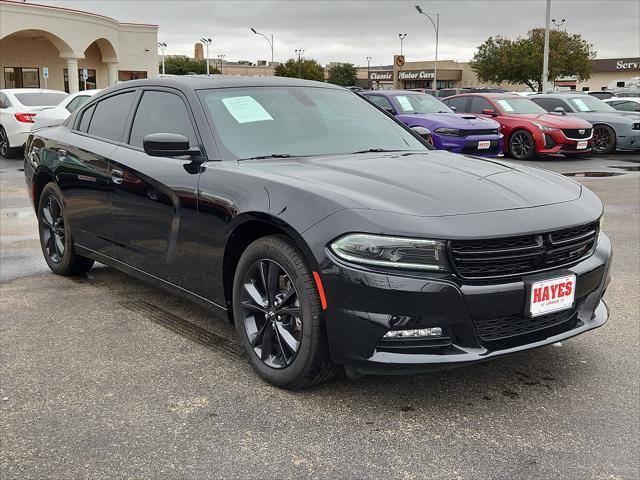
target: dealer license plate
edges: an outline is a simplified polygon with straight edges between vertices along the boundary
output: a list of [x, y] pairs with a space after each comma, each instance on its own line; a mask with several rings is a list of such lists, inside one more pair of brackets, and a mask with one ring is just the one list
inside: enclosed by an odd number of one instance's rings
[[586, 149], [588, 145], [588, 141], [581, 141], [577, 142], [577, 149]]
[[489, 149], [490, 147], [491, 142], [489, 141], [479, 141], [478, 144], [478, 149]]
[[530, 316], [534, 317], [571, 308], [574, 303], [575, 298], [576, 278], [575, 274], [535, 282], [531, 285], [528, 311]]

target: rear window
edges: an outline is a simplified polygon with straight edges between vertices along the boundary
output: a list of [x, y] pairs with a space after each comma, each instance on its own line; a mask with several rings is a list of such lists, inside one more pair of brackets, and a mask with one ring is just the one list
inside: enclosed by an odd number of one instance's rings
[[33, 92], [31, 93], [20, 93], [14, 94], [17, 100], [24, 106], [55, 106], [69, 95], [65, 93], [43, 93]]
[[96, 107], [89, 126], [88, 133], [95, 136], [116, 141], [121, 141], [124, 131], [125, 125], [135, 94], [134, 92], [126, 92], [126, 93], [115, 95], [107, 98], [99, 102]]

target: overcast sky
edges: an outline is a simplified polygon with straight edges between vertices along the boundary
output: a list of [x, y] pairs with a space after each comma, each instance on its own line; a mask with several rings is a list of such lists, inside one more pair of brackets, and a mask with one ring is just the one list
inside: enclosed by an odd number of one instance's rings
[[[193, 43], [201, 36], [214, 38], [209, 57], [225, 54], [227, 60], [245, 60], [270, 59], [268, 42], [250, 32], [250, 26], [269, 36], [274, 34], [275, 60], [282, 61], [293, 56], [295, 48], [305, 49], [305, 57], [317, 59], [323, 65], [331, 61], [351, 62], [357, 65], [366, 65], [366, 56], [372, 56], [372, 65], [390, 64], [400, 47], [398, 33], [405, 33], [404, 50], [407, 61], [430, 60], [434, 55], [434, 30], [428, 19], [418, 14], [413, 5], [421, 5], [424, 11], [440, 13], [439, 58], [466, 61], [472, 57], [477, 46], [489, 36], [501, 35], [511, 38], [525, 34], [530, 28], [544, 25], [545, 0], [494, 0], [478, 1], [456, 0], [443, 1], [425, 0], [314, 1], [308, 0], [273, 1], [109, 0], [28, 0], [33, 3], [43, 3], [100, 13], [124, 22], [151, 23], [159, 25], [159, 40], [168, 43], [167, 54], [193, 55]], [[563, 27], [571, 32], [580, 33], [593, 45], [600, 58], [640, 56], [640, 2], [636, 0], [552, 0], [552, 18], [567, 20]]]

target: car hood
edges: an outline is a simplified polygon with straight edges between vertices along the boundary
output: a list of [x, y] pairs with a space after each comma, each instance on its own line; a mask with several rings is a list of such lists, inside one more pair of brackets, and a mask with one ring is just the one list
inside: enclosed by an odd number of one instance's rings
[[591, 128], [591, 125], [585, 120], [567, 115], [547, 113], [543, 114], [524, 114], [510, 115], [507, 117], [518, 120], [517, 119], [539, 123], [552, 127], [563, 129], [565, 128], [569, 129], [582, 128]]
[[512, 165], [502, 162], [439, 151], [409, 154], [405, 153], [368, 154], [313, 157], [295, 159], [242, 161], [240, 166], [265, 179], [269, 190], [269, 182], [275, 182], [335, 199], [342, 197], [345, 208], [365, 208], [421, 216], [445, 216], [527, 208], [576, 200], [582, 195], [580, 185], [559, 175], [544, 170]]
[[492, 120], [470, 114], [442, 113], [435, 113], [431, 114], [423, 114], [401, 115], [398, 116], [403, 122], [412, 125], [425, 123], [434, 124], [443, 127], [463, 129], [476, 129], [499, 128], [499, 124]]
[[615, 123], [635, 123], [640, 121], [640, 112], [627, 112], [619, 111], [615, 112], [605, 111], [596, 111], [592, 112], [580, 112], [576, 114], [582, 118], [592, 122], [597, 121]]

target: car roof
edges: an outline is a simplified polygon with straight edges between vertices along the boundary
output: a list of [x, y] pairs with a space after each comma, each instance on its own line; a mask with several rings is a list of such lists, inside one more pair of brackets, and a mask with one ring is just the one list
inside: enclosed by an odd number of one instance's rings
[[388, 90], [367, 90], [359, 93], [364, 94], [371, 94], [371, 93], [375, 94], [402, 95], [426, 95], [433, 96], [426, 93], [419, 91], [415, 91], [398, 89], [394, 90], [390, 89]]
[[530, 98], [524, 96], [513, 93], [508, 93], [486, 92], [477, 92], [479, 93], [470, 92], [468, 93], [464, 92], [459, 94], [447, 97], [444, 99], [446, 100], [458, 97], [473, 97], [471, 96], [480, 97], [484, 97], [494, 99], [506, 99], [511, 98], [515, 99]]
[[22, 93], [57, 93], [68, 94], [66, 92], [59, 90], [50, 89], [30, 88], [13, 88], [11, 89], [1, 89], [0, 92], [7, 94], [11, 94], [12, 95]]
[[563, 98], [581, 96], [589, 96], [585, 93], [577, 92], [568, 93], [570, 92], [565, 93], [561, 92], [557, 92], [553, 93], [541, 93], [529, 96], [529, 98], [537, 98], [535, 97], [542, 98], [542, 97], [549, 98]]
[[640, 102], [640, 97], [613, 97], [606, 99], [602, 100], [606, 103], [614, 101], [629, 101]]
[[149, 79], [143, 79], [120, 82], [108, 90], [145, 86], [163, 86], [189, 90], [214, 89], [223, 88], [246, 87], [301, 86], [332, 89], [349, 90], [340, 86], [317, 81], [305, 80], [295, 78], [283, 77], [245, 76], [215, 75], [184, 75]]

